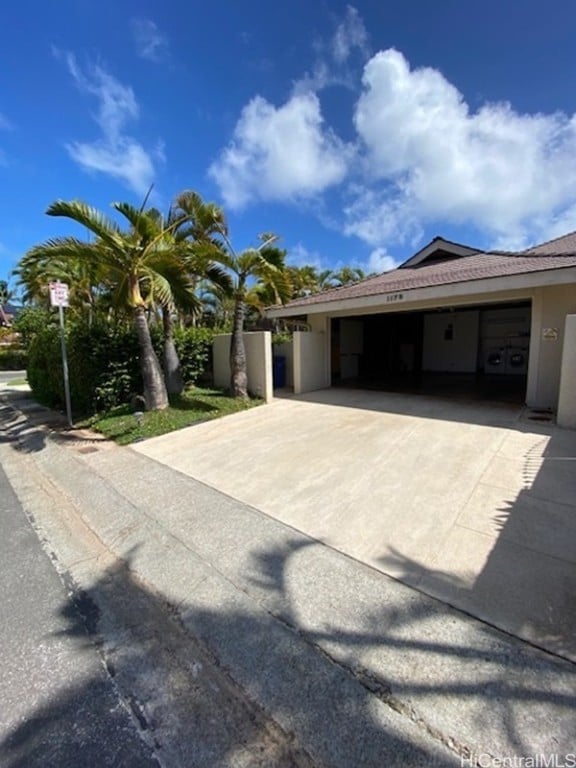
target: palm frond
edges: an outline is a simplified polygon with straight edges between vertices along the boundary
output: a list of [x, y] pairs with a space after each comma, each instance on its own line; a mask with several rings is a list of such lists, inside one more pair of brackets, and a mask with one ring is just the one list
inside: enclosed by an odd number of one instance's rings
[[158, 230], [162, 228], [160, 223], [154, 219], [153, 215], [149, 215], [150, 211], [144, 212], [136, 208], [128, 202], [117, 202], [112, 204], [112, 207], [120, 213], [126, 218], [140, 238], [146, 242], [150, 241], [158, 234]]
[[69, 218], [84, 226], [101, 240], [112, 247], [118, 247], [122, 241], [120, 229], [116, 223], [104, 215], [101, 211], [82, 202], [77, 200], [69, 201], [57, 200], [48, 207], [46, 214], [52, 216]]

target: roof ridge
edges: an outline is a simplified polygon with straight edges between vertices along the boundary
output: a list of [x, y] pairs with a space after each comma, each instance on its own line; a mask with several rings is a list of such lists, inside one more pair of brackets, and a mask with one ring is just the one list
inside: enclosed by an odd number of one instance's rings
[[543, 242], [535, 244], [524, 250], [520, 252], [524, 254], [534, 249], [542, 247], [571, 236], [576, 235], [576, 229], [569, 232], [559, 236], [555, 237]]

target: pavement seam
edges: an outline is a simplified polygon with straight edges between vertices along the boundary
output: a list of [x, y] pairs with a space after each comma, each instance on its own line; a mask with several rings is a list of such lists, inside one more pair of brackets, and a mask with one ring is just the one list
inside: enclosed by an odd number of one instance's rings
[[[291, 632], [335, 666], [345, 673], [350, 675], [369, 693], [373, 695], [393, 711], [409, 720], [425, 734], [449, 749], [459, 757], [470, 758], [471, 749], [460, 743], [451, 736], [447, 736], [430, 724], [410, 706], [404, 703], [397, 697], [393, 695], [391, 687], [377, 676], [364, 669], [348, 666], [332, 656], [321, 646], [313, 641], [305, 631], [292, 624], [279, 614], [269, 609], [243, 585], [237, 583], [197, 551], [193, 549], [143, 508], [138, 511], [145, 515], [152, 524], [161, 528], [163, 532], [197, 557], [211, 570], [234, 589], [244, 594], [264, 612]], [[139, 577], [147, 588], [161, 598], [171, 611], [176, 612], [185, 631], [198, 641], [186, 627], [178, 605], [168, 600], [158, 591], [153, 583]], [[257, 514], [269, 517], [266, 513], [250, 505], [244, 505]], [[132, 506], [134, 505], [115, 487], [116, 492]], [[91, 468], [104, 482], [105, 478], [95, 468]], [[197, 481], [213, 490], [217, 490], [201, 481]], [[286, 526], [302, 535], [298, 530], [286, 524]], [[80, 459], [73, 457], [76, 462], [85, 463]], [[195, 588], [199, 587], [205, 578], [196, 584]], [[237, 500], [227, 494], [222, 494], [227, 496], [237, 502]], [[323, 541], [316, 540], [320, 544], [326, 546]], [[239, 682], [233, 681], [240, 687]], [[346, 553], [340, 553], [347, 557]], [[58, 444], [59, 448], [64, 447]]]
[[[196, 478], [192, 477], [195, 482], [242, 506], [257, 516], [263, 517], [296, 534], [329, 549], [348, 560], [367, 568], [383, 578], [397, 583], [460, 614], [509, 638], [514, 642], [522, 644], [548, 656], [576, 667], [576, 660], [570, 657], [554, 651], [526, 638], [518, 636], [478, 615], [468, 612], [465, 608], [456, 605], [447, 600], [441, 599], [431, 593], [392, 575], [379, 570], [369, 563], [359, 560], [349, 553], [343, 551], [321, 539], [302, 532], [295, 527], [248, 503], [237, 499], [232, 495]], [[149, 522], [158, 527], [168, 536], [176, 541], [232, 587], [244, 593], [267, 613], [282, 620], [266, 608], [247, 589], [233, 581], [215, 565], [196, 550], [192, 548], [166, 527], [158, 518], [151, 515], [144, 507], [138, 508], [115, 485], [114, 489], [132, 508], [137, 509], [140, 514], [144, 514]], [[89, 459], [71, 453], [71, 458], [80, 466], [84, 465], [103, 482], [109, 485], [107, 479], [95, 468], [89, 465]], [[134, 451], [137, 454], [167, 470], [174, 472], [189, 480], [190, 476], [178, 469], [169, 468], [164, 464], [156, 459]], [[58, 449], [68, 451], [72, 446], [52, 441]], [[134, 452], [129, 446], [125, 447], [117, 446], [117, 450]], [[88, 524], [95, 536], [100, 538], [98, 533]], [[489, 538], [488, 534], [481, 534]]]
[[350, 674], [363, 688], [396, 713], [409, 720], [424, 733], [463, 759], [470, 759], [473, 753], [469, 747], [459, 742], [454, 737], [446, 735], [433, 726], [412, 707], [404, 703], [401, 699], [394, 695], [392, 686], [378, 675], [359, 665], [348, 666], [332, 655], [324, 648], [312, 640], [305, 630], [295, 626], [281, 616], [259, 605], [265, 612], [313, 648], [323, 657], [346, 674]]
[[[412, 708], [393, 695], [391, 688], [388, 684], [366, 670], [345, 665], [312, 640], [308, 634], [268, 608], [245, 587], [236, 582], [183, 541], [143, 508], [138, 508], [115, 486], [115, 491], [132, 509], [136, 510], [181, 546], [196, 556], [206, 566], [233, 589], [243, 593], [263, 612], [320, 655], [332, 665], [353, 678], [368, 694], [372, 695], [398, 715], [412, 723], [418, 730], [458, 756], [469, 758], [471, 750], [432, 726]], [[121, 555], [115, 553], [112, 547], [121, 541], [117, 535], [111, 542], [106, 542], [88, 521], [76, 499], [46, 473], [46, 467], [39, 470], [53, 489], [64, 497], [81, 524], [86, 527], [112, 560], [124, 562], [135, 579], [139, 581], [167, 607], [172, 615], [177, 617], [179, 625], [188, 636], [203, 647], [218, 667], [254, 706], [261, 707], [234, 677], [233, 673], [223, 667], [213, 653], [186, 625], [178, 606], [157, 590], [154, 584], [131, 569]], [[134, 699], [122, 695], [114, 679], [101, 645], [94, 643], [107, 673], [114, 683], [115, 689], [149, 747], [155, 749], [159, 747], [158, 743], [148, 737], [150, 731], [143, 706]], [[76, 582], [69, 569], [58, 560], [47, 539], [37, 527], [33, 526], [67, 588], [77, 605], [82, 603], [83, 590]], [[52, 439], [48, 432], [48, 438], [57, 451], [65, 451], [69, 460], [98, 476], [103, 483], [107, 481], [95, 467], [87, 467], [84, 460], [69, 451], [70, 445]], [[252, 512], [270, 518], [267, 514], [249, 505], [245, 505]], [[272, 715], [267, 715], [282, 732], [287, 733]], [[87, 630], [88, 637], [94, 642], [93, 637]]]
[[[383, 682], [383, 677], [373, 674], [361, 666], [354, 667], [336, 659], [304, 633], [305, 631], [293, 626], [272, 610], [267, 609], [250, 589], [237, 583], [215, 566], [203, 555], [166, 528], [167, 522], [138, 507], [115, 486], [117, 492], [132, 509], [136, 509], [180, 545], [189, 551], [221, 579], [248, 597], [251, 602], [277, 622], [284, 625], [293, 633], [297, 633], [307, 644], [326, 658], [329, 662], [342, 670], [347, 675], [354, 677], [356, 681], [388, 707], [409, 720], [452, 751], [466, 757], [466, 747], [453, 740], [447, 744], [443, 739], [452, 739], [440, 730], [429, 725], [424, 718], [420, 718], [416, 709], [405, 704], [402, 699], [394, 696], [390, 686]], [[564, 663], [570, 660], [517, 637], [470, 614], [460, 608], [453, 609], [465, 617], [471, 618], [475, 623], [495, 629], [499, 635], [507, 636], [516, 643], [542, 651], [549, 656], [555, 656]], [[298, 533], [299, 536], [314, 540], [344, 557], [358, 563], [354, 557], [347, 555], [317, 539], [307, 536], [291, 526], [281, 522], [255, 507], [242, 503], [243, 507], [260, 516], [273, 520], [275, 524]], [[430, 594], [409, 586], [404, 582], [361, 563], [363, 567], [374, 571], [381, 577], [391, 581], [395, 581], [415, 593], [419, 593], [430, 599]], [[84, 467], [85, 472], [96, 472], [91, 465], [91, 459], [79, 456], [69, 451], [67, 455], [76, 465]], [[51, 439], [49, 445], [55, 445], [54, 449], [60, 453], [63, 448], [73, 447]], [[153, 459], [146, 457], [147, 461], [153, 461], [163, 467], [167, 477], [170, 469]], [[97, 474], [103, 483], [110, 483], [102, 473]], [[115, 537], [111, 546], [121, 543], [122, 538]], [[175, 609], [180, 615], [181, 602], [174, 603]], [[444, 600], [436, 600], [440, 606], [451, 605]], [[204, 485], [214, 492], [214, 488], [195, 479], [194, 482]], [[215, 490], [219, 493], [238, 503], [234, 497]], [[187, 630], [194, 640], [195, 636], [194, 628]], [[43, 467], [44, 471], [50, 468], [48, 463]], [[190, 479], [185, 473], [179, 473], [185, 478]], [[118, 484], [123, 479], [119, 477]]]
[[[87, 595], [85, 590], [71, 570], [80, 563], [101, 560], [103, 553], [108, 559], [107, 568], [113, 563], [123, 562], [134, 581], [141, 584], [167, 611], [168, 618], [176, 622], [182, 633], [196, 644], [226, 679], [239, 704], [247, 710], [255, 709], [263, 720], [262, 724], [271, 738], [277, 739], [280, 733], [288, 745], [295, 742], [295, 736], [287, 731], [247, 692], [207, 646], [187, 628], [179, 611], [153, 584], [131, 568], [121, 556], [115, 553], [88, 523], [79, 506], [66, 490], [46, 474], [44, 466], [35, 473], [34, 482], [41, 492], [47, 493], [46, 483], [61, 502], [62, 506], [67, 505], [79, 524], [86, 528], [104, 551], [66, 564], [62, 562], [41, 523], [24, 503], [23, 508], [27, 519], [80, 615], [86, 636], [95, 649], [120, 704], [126, 711], [140, 736], [152, 752], [154, 758], [161, 768], [166, 765], [158, 753], [162, 745], [154, 735], [155, 727], [146, 712], [146, 705], [129, 692], [124, 692], [118, 684], [114, 664], [105, 649], [103, 639], [96, 626], [92, 626], [91, 612], [100, 610]], [[298, 744], [298, 754], [293, 767], [322, 768], [320, 762], [312, 760], [302, 745]], [[140, 629], [140, 621], [132, 625], [123, 623], [123, 630], [129, 631]], [[29, 456], [19, 453], [17, 461], [31, 462]], [[61, 522], [66, 527], [66, 521], [62, 515]]]
[[[47, 533], [37, 518], [30, 510], [28, 504], [24, 501], [22, 508], [29, 524], [35, 534], [81, 618], [82, 626], [88, 640], [94, 648], [100, 662], [113, 689], [116, 699], [126, 712], [140, 737], [151, 751], [153, 757], [161, 768], [164, 766], [157, 753], [159, 746], [158, 742], [150, 736], [150, 731], [141, 717], [137, 715], [138, 704], [130, 696], [126, 696], [119, 687], [102, 646], [102, 642], [89, 627], [90, 618], [87, 612], [87, 597], [85, 591], [75, 578], [71, 569], [81, 563], [101, 560], [102, 552], [66, 565], [62, 561], [50, 542]], [[64, 490], [59, 487], [42, 473], [44, 481], [48, 481], [50, 488], [78, 513], [78, 510]], [[48, 493], [44, 484], [35, 480], [40, 492]], [[118, 560], [110, 550], [105, 548], [106, 555], [112, 561]], [[102, 546], [106, 547], [99, 537], [94, 536]], [[84, 520], [78, 515], [81, 523], [85, 525]], [[20, 459], [30, 458], [21, 454]]]

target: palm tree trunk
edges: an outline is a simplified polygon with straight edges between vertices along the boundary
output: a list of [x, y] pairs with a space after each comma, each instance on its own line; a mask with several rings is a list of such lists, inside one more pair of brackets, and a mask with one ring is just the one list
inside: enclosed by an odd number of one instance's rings
[[230, 351], [231, 389], [233, 397], [242, 398], [248, 398], [247, 385], [247, 371], [246, 356], [243, 335], [245, 307], [243, 296], [239, 293], [236, 298], [235, 304], [233, 326]]
[[184, 384], [179, 357], [175, 345], [173, 335], [173, 322], [170, 310], [168, 306], [162, 306], [163, 336], [163, 354], [164, 376], [166, 387], [168, 394], [181, 394], [184, 388]]
[[140, 347], [140, 364], [144, 387], [144, 396], [147, 410], [164, 410], [168, 405], [168, 397], [159, 361], [153, 347], [145, 312], [141, 305], [135, 308], [134, 322]]

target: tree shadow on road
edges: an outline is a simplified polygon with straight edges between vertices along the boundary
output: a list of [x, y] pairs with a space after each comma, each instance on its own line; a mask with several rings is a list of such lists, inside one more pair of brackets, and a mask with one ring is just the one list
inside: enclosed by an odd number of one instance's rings
[[[532, 647], [442, 603], [357, 563], [355, 569], [341, 565], [350, 561], [297, 534], [274, 549], [255, 552], [252, 582], [256, 589], [272, 593], [276, 612], [309, 642], [323, 649], [335, 662], [352, 668], [362, 685], [434, 735], [449, 734], [454, 748], [462, 755], [488, 753], [502, 756], [555, 753], [562, 743], [567, 749], [576, 737], [576, 666]], [[421, 565], [401, 556], [398, 561], [413, 578], [421, 574]], [[458, 589], [458, 579], [448, 574], [437, 575]], [[327, 595], [337, 602], [336, 610], [325, 604]], [[324, 599], [314, 598], [313, 583]], [[318, 566], [318, 555], [323, 556], [323, 566]]]
[[[240, 592], [222, 593], [228, 582], [207, 578], [177, 611], [137, 580], [128, 561], [111, 565], [95, 585], [83, 592], [78, 592], [60, 609], [68, 624], [64, 634], [81, 645], [97, 643], [113, 688], [102, 674], [69, 686], [55, 700], [29, 713], [25, 722], [17, 725], [0, 746], [0, 763], [7, 768], [54, 765], [63, 766], [154, 766], [153, 749], [164, 765], [183, 766], [275, 768], [331, 766], [335, 768], [397, 766], [444, 766], [460, 764], [455, 755], [422, 735], [412, 724], [373, 698], [373, 693], [347, 672], [264, 611], [249, 608]], [[134, 722], [146, 742], [134, 757]], [[114, 690], [119, 691], [124, 703], [114, 701]]]

